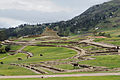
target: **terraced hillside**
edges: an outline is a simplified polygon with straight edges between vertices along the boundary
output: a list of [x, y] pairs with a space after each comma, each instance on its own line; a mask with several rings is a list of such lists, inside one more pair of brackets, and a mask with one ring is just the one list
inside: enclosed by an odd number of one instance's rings
[[[0, 62], [2, 62], [5, 64], [0, 64], [1, 67], [0, 70], [2, 74], [0, 75], [22, 75], [20, 74], [26, 75], [45, 74], [65, 74], [70, 73], [68, 74], [77, 73], [90, 73], [103, 71], [106, 72], [106, 71], [113, 72], [119, 72], [119, 63], [118, 65], [119, 59], [119, 53], [114, 49], [115, 47], [108, 44], [106, 48], [104, 43], [100, 43], [100, 41], [109, 39], [109, 38], [104, 39], [87, 39], [87, 37], [82, 38], [79, 36], [73, 36], [71, 37], [63, 38], [47, 40], [48, 39], [44, 40], [44, 41], [38, 38], [37, 39], [35, 38], [19, 38], [18, 40], [12, 41], [8, 41], [7, 44], [12, 44], [11, 47], [11, 49], [15, 52], [9, 52], [6, 54], [1, 54], [0, 57], [1, 58]], [[111, 50], [109, 50], [109, 48], [114, 48]], [[74, 64], [76, 64], [79, 66], [74, 66]], [[17, 67], [19, 70], [17, 71]], [[13, 73], [16, 72], [19, 72], [17, 73]], [[111, 39], [113, 39], [114, 38], [110, 38]], [[114, 61], [114, 63], [111, 62]], [[21, 71], [24, 70], [23, 72]]]

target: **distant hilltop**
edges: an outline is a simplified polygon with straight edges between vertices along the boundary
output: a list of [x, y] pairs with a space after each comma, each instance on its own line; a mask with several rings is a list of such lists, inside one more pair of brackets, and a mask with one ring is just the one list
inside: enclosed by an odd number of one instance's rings
[[47, 23], [34, 25], [30, 25], [26, 24], [18, 26], [19, 27], [13, 28], [5, 29], [5, 33], [7, 33], [7, 37], [17, 37], [29, 35], [34, 35], [41, 34], [46, 27], [50, 27], [48, 28], [55, 30], [53, 31], [58, 31], [58, 35], [61, 36], [68, 36], [74, 34], [81, 34], [90, 32], [94, 31], [94, 29], [98, 28], [98, 31], [102, 29], [103, 30], [107, 28], [116, 28], [120, 26], [120, 0], [111, 0], [113, 1], [105, 2], [106, 3], [96, 5], [91, 7], [80, 15], [73, 18], [73, 19], [66, 21], [62, 21], [54, 23]]

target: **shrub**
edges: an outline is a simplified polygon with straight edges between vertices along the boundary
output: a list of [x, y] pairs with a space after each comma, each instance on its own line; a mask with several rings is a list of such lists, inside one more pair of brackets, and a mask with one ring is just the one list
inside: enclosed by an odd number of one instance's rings
[[1, 45], [0, 50], [1, 55], [2, 54], [8, 52], [10, 49], [10, 45]]

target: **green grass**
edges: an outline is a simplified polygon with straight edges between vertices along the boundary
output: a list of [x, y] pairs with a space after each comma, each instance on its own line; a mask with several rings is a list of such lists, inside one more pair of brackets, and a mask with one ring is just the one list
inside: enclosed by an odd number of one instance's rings
[[[10, 65], [4, 64], [5, 65], [0, 65], [0, 75], [4, 76], [11, 75], [37, 75], [35, 73], [27, 69], [20, 67]], [[1, 80], [1, 79], [0, 78], [0, 80]]]
[[[23, 46], [17, 45], [12, 45], [10, 46], [11, 50], [17, 50], [21, 48]], [[7, 52], [9, 53], [2, 54], [1, 52], [0, 57], [1, 58], [9, 56], [7, 55], [13, 52]]]
[[[14, 55], [10, 56], [6, 56], [8, 57], [0, 61], [4, 62], [4, 64], [17, 63], [21, 63], [25, 60], [27, 59], [26, 56], [26, 54], [19, 53], [19, 54]], [[17, 57], [18, 58], [22, 58], [23, 60], [22, 61], [18, 61]]]
[[[6, 64], [15, 63], [31, 63], [36, 62], [47, 61], [60, 59], [64, 59], [70, 57], [71, 57], [77, 54], [77, 52], [67, 48], [53, 47], [43, 47], [33, 46], [29, 46], [24, 49], [25, 51], [32, 52], [34, 56], [28, 59], [27, 60], [26, 54], [24, 54], [20, 53], [12, 56], [8, 56], [6, 59], [0, 60], [2, 61], [6, 63]], [[22, 58], [23, 60], [22, 61], [18, 61], [17, 58]], [[40, 56], [40, 54], [43, 54], [43, 56]]]
[[[33, 46], [29, 46], [27, 47], [23, 50], [33, 53], [34, 57], [33, 57], [25, 61], [28, 62], [34, 62], [47, 61], [60, 59], [64, 59], [70, 57], [71, 57], [77, 54], [77, 52], [73, 50], [67, 48], [57, 47], [43, 47]], [[43, 56], [40, 56], [40, 54], [43, 54]]]
[[103, 38], [97, 38], [93, 41], [98, 42], [100, 42], [106, 40]]
[[106, 33], [111, 34], [111, 36], [118, 37], [116, 36], [120, 35], [120, 26], [116, 28], [113, 28], [105, 30]]
[[10, 46], [11, 50], [17, 50], [21, 48], [23, 46], [17, 45], [12, 45]]
[[19, 39], [15, 40], [16, 42], [21, 41], [31, 41], [32, 39], [36, 39], [34, 38], [21, 38], [23, 39]]
[[120, 38], [118, 37], [111, 37], [113, 38], [109, 38], [101, 39], [103, 38], [97, 39], [93, 40], [96, 42], [102, 42], [115, 45], [118, 46], [120, 46]]
[[[71, 57], [77, 54], [77, 52], [67, 48], [49, 47], [41, 47], [33, 46], [29, 46], [24, 49], [25, 50], [33, 53], [35, 55], [31, 58], [27, 59], [26, 54], [20, 53], [15, 55], [9, 56], [11, 55], [7, 56], [7, 58], [0, 60], [5, 63], [3, 64], [5, 65], [0, 65], [0, 71], [1, 75], [24, 75], [31, 74], [32, 76], [32, 73], [28, 70], [25, 69], [25, 70], [22, 68], [18, 68], [18, 70], [17, 72], [17, 68], [14, 67], [13, 69], [9, 69], [9, 64], [14, 63], [20, 63], [18, 64], [27, 63], [31, 63], [36, 62], [47, 61], [60, 59], [64, 59], [70, 57]], [[22, 58], [21, 62], [20, 60], [19, 62], [18, 58]], [[43, 54], [43, 56], [40, 56], [40, 54]], [[18, 73], [19, 69], [21, 72]], [[23, 72], [22, 74], [22, 70], [24, 70]]]
[[7, 54], [0, 54], [0, 58], [4, 58], [5, 57], [9, 55]]
[[93, 57], [97, 59], [93, 60], [83, 61], [79, 62], [79, 64], [85, 64], [95, 66], [102, 66], [112, 68], [119, 68], [120, 66], [120, 56], [116, 55], [109, 55], [105, 56], [101, 56]]
[[[66, 77], [58, 78], [60, 77], [54, 78], [42, 78], [44, 79], [39, 78], [35, 78], [23, 79], [22, 80], [120, 80], [120, 76], [94, 76], [86, 77], [88, 76], [84, 77]], [[1, 80], [20, 80], [22, 79], [0, 79]]]
[[63, 69], [68, 70], [73, 70], [75, 68], [70, 64], [62, 64], [58, 65], [55, 65], [54, 67]]

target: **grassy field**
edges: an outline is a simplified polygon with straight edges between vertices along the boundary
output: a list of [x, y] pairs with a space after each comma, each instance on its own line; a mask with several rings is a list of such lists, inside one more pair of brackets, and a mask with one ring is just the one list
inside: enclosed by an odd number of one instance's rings
[[[47, 61], [60, 59], [64, 59], [70, 57], [71, 57], [77, 54], [77, 52], [73, 50], [67, 48], [57, 47], [43, 47], [33, 46], [29, 46], [27, 47], [23, 50], [33, 53], [34, 57], [31, 58], [26, 61], [27, 62], [34, 62]], [[40, 56], [41, 53], [43, 56]]]
[[21, 48], [23, 46], [17, 45], [11, 45], [10, 48], [12, 50], [17, 50]]
[[120, 56], [116, 55], [109, 55], [105, 56], [99, 56], [93, 57], [97, 59], [93, 60], [83, 61], [79, 62], [79, 64], [85, 64], [95, 66], [102, 66], [112, 68], [119, 68], [120, 66]]
[[[17, 50], [21, 48], [23, 46], [17, 45], [11, 45], [10, 48], [12, 50]], [[9, 53], [11, 53], [13, 52], [8, 52], [8, 53], [0, 54], [0, 58], [7, 57]]]
[[[26, 54], [21, 53], [14, 55], [10, 56], [10, 55], [8, 56], [7, 54], [7, 58], [1, 60], [1, 62], [5, 62], [4, 63], [3, 65], [0, 65], [0, 71], [1, 75], [31, 75], [35, 72], [32, 72], [26, 69], [14, 66], [11, 66], [8, 64], [13, 63], [20, 63], [18, 64], [25, 63], [31, 63], [36, 62], [47, 61], [51, 60], [64, 59], [70, 57], [71, 57], [77, 54], [77, 52], [73, 50], [66, 48], [50, 47], [41, 47], [33, 46], [29, 46], [24, 49], [26, 51], [32, 52], [34, 56], [31, 58], [27, 59]], [[1, 57], [6, 56], [6, 54], [3, 55], [3, 53]], [[18, 61], [18, 58], [22, 58], [21, 62], [19, 59]], [[15, 50], [16, 50], [16, 47], [11, 48]], [[40, 56], [40, 54], [43, 54], [43, 56]]]
[[55, 67], [63, 69], [72, 70], [75, 68], [70, 64], [59, 64], [61, 65], [57, 65], [53, 66]]
[[8, 56], [8, 54], [0, 54], [0, 58], [2, 58]]
[[31, 41], [32, 39], [36, 39], [34, 38], [23, 38], [15, 40], [16, 42], [21, 41]]
[[[47, 61], [51, 60], [64, 59], [70, 57], [71, 57], [77, 54], [77, 52], [67, 48], [63, 48], [53, 47], [41, 47], [33, 46], [29, 46], [27, 47], [23, 50], [30, 52], [32, 52], [34, 56], [31, 58], [27, 59], [26, 54], [24, 54], [20, 53], [12, 56], [8, 56], [6, 59], [0, 60], [2, 61], [6, 63], [6, 64], [13, 63], [30, 63], [34, 62]], [[23, 60], [22, 61], [18, 61], [17, 58], [22, 58]], [[41, 53], [43, 56], [40, 56]], [[3, 54], [2, 56], [4, 56]]]
[[[25, 60], [27, 59], [26, 56], [26, 54], [19, 53], [19, 54], [14, 55], [10, 56], [6, 56], [8, 57], [0, 61], [4, 62], [4, 64], [17, 63], [21, 63]], [[23, 60], [22, 61], [18, 61], [17, 57], [18, 58], [22, 58]]]
[[[44, 79], [39, 78], [35, 78], [23, 79], [22, 80], [120, 80], [120, 76], [95, 76], [93, 77], [70, 77], [56, 78], [42, 78]], [[0, 79], [1, 80], [20, 80], [22, 79]]]
[[[77, 54], [77, 52], [67, 48], [63, 48], [53, 47], [41, 47], [33, 46], [29, 46], [27, 47], [23, 50], [30, 52], [32, 52], [34, 56], [31, 58], [27, 59], [26, 54], [23, 54], [21, 53], [11, 56], [6, 57], [8, 58], [1, 60], [7, 64], [12, 63], [25, 63], [23, 62], [28, 63], [35, 62], [46, 61], [60, 59], [64, 59], [70, 57], [71, 57]], [[22, 61], [18, 61], [17, 58], [22, 58], [23, 60]], [[40, 56], [41, 53], [43, 56]]]
[[120, 46], [120, 37], [113, 37], [111, 38], [104, 38], [106, 39], [102, 38], [97, 39], [93, 40], [96, 42], [102, 42], [115, 45]]
[[[0, 65], [0, 75], [4, 76], [11, 75], [37, 75], [35, 73], [27, 69], [20, 67], [10, 65], [6, 64], [2, 65]], [[0, 78], [0, 80], [1, 80], [1, 79]]]

